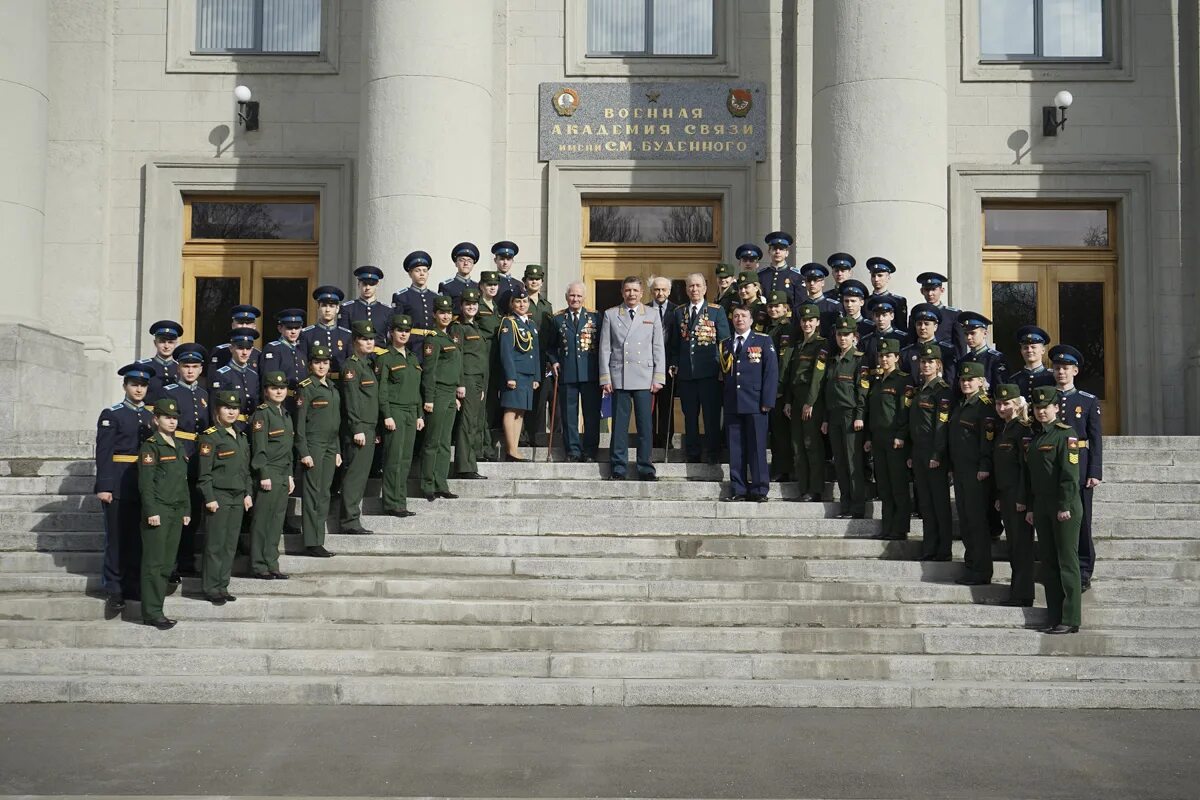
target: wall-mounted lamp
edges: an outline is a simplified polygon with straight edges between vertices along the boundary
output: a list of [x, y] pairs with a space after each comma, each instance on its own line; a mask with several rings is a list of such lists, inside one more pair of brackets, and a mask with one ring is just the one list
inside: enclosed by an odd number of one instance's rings
[[239, 124], [243, 125], [247, 132], [257, 131], [259, 127], [259, 101], [252, 101], [252, 93], [249, 87], [242, 85], [237, 85], [233, 91], [237, 104], [237, 115]]
[[1064, 128], [1067, 120], [1067, 109], [1073, 104], [1073, 95], [1068, 90], [1061, 90], [1055, 96], [1053, 106], [1043, 106], [1043, 136], [1048, 137], [1056, 137], [1059, 129]]

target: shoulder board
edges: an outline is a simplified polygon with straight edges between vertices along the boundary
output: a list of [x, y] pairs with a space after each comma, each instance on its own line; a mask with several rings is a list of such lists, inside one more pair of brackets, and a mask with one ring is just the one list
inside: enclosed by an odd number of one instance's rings
[[121, 402], [110, 406], [107, 410], [112, 411], [116, 411], [121, 409], [124, 404], [125, 403]]
[[212, 426], [203, 431], [204, 434], [212, 434], [216, 433], [218, 429], [216, 426]]
[[987, 352], [994, 355], [998, 356], [1001, 355], [999, 351], [993, 347], [988, 346], [990, 347], [987, 348]]
[[266, 409], [268, 408], [268, 404], [266, 403], [262, 403], [257, 406], [258, 409]]
[[554, 316], [565, 316], [567, 312], [567, 309], [562, 309], [562, 310], [555, 312]]
[[956, 312], [960, 311], [960, 309], [952, 306], [948, 305], [944, 306], [945, 310], [949, 312]]
[[277, 339], [272, 341], [268, 343], [268, 346], [273, 346], [282, 344], [281, 340]]
[[306, 332], [315, 328], [315, 324], [313, 325], [309, 325], [302, 328], [302, 332]]
[[852, 353], [854, 357], [861, 357], [865, 354], [860, 350], [856, 350]]
[[165, 386], [163, 390], [170, 390], [178, 388], [178, 384], [174, 383], [172, 383]]
[[313, 384], [311, 378], [305, 378], [299, 382], [299, 386], [308, 386]]
[[230, 366], [226, 365], [218, 369], [218, 373], [225, 373], [231, 371], [232, 368]]
[[349, 299], [351, 300], [346, 300], [341, 303], [341, 307], [346, 307], [351, 305], [356, 301], [353, 299]]
[[1079, 391], [1078, 394], [1083, 397], [1091, 399], [1096, 399], [1096, 396], [1088, 392], [1084, 391]]
[[404, 294], [409, 291], [410, 287], [406, 287], [401, 289], [394, 294], [398, 295]]
[[718, 304], [717, 304], [710, 303], [706, 306], [711, 309], [719, 309], [723, 307]]
[[1018, 424], [1027, 428], [1031, 427], [1031, 422], [1017, 418], [1016, 420]]
[[1056, 421], [1055, 425], [1058, 429], [1067, 430], [1073, 430], [1072, 426], [1068, 424], [1064, 423], [1060, 421]]
[[985, 393], [980, 395], [980, 402], [986, 405], [992, 405], [992, 399]]

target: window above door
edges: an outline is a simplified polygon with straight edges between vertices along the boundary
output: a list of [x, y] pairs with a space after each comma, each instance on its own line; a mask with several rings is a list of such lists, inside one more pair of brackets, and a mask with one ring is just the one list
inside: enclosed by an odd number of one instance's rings
[[738, 4], [733, 0], [572, 0], [565, 4], [565, 75], [570, 76], [704, 76], [737, 74], [738, 26]]
[[338, 72], [339, 26], [342, 0], [173, 0], [168, 4], [167, 37], [167, 72], [263, 74], [325, 74]]

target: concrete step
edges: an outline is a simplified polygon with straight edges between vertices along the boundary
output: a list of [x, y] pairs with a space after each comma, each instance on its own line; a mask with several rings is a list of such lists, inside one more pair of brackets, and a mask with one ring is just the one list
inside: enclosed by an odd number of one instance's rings
[[791, 680], [629, 679], [275, 676], [160, 676], [151, 681], [142, 676], [11, 676], [0, 682], [0, 702], [66, 702], [365, 705], [533, 705], [854, 707], [1154, 708], [1189, 709], [1200, 707], [1200, 687], [1187, 683], [1130, 683], [1114, 681], [976, 682], [942, 681]]
[[[364, 624], [395, 623], [578, 625], [668, 625], [701, 626], [757, 625], [854, 627], [966, 626], [983, 627], [1012, 627], [1045, 620], [1045, 608], [1019, 609], [973, 604], [912, 604], [889, 602], [847, 604], [842, 601], [646, 601], [633, 604], [619, 601], [561, 600], [531, 601], [483, 600], [438, 600], [386, 598], [251, 597], [217, 608], [202, 600], [171, 598], [167, 603], [169, 616], [185, 621], [222, 619], [265, 622], [354, 621]], [[1087, 610], [1086, 623], [1100, 627], [1200, 629], [1200, 607], [1094, 605]], [[11, 594], [0, 596], [0, 619], [49, 620], [101, 619], [105, 613], [103, 604], [86, 597]], [[130, 621], [140, 619], [139, 603], [129, 603], [123, 616]]]
[[181, 649], [0, 649], [0, 676], [78, 675], [141, 676], [154, 680], [169, 676], [192, 675], [255, 677], [277, 675], [401, 676], [518, 678], [522, 677], [658, 679], [968, 681], [976, 682], [1125, 681], [1168, 683], [1200, 680], [1200, 659], [1017, 656], [767, 654], [449, 651], [299, 650]]

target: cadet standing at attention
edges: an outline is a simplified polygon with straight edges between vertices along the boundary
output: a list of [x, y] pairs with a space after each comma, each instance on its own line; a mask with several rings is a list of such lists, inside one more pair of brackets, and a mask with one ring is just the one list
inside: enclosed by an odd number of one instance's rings
[[126, 599], [140, 598], [140, 572], [139, 563], [140, 539], [138, 473], [136, 467], [141, 443], [155, 431], [153, 413], [143, 405], [149, 382], [154, 373], [153, 366], [134, 363], [123, 367], [116, 373], [123, 377], [124, 400], [102, 411], [98, 419], [95, 450], [96, 478], [93, 490], [103, 507], [104, 537], [101, 587], [107, 595], [106, 606], [113, 612], [123, 610]]
[[865, 398], [870, 385], [867, 368], [862, 362], [862, 352], [856, 349], [858, 329], [853, 319], [843, 316], [834, 327], [836, 350], [828, 357], [825, 379], [826, 420], [822, 425], [822, 433], [829, 435], [840, 494], [841, 509], [837, 517], [841, 519], [860, 519], [865, 517], [865, 498], [863, 444]]
[[1083, 510], [1079, 486], [1079, 441], [1070, 425], [1059, 421], [1061, 397], [1058, 388], [1037, 386], [1032, 392], [1035, 421], [1033, 436], [1026, 449], [1026, 486], [1031, 507], [1025, 518], [1036, 528], [1044, 577], [1049, 623], [1042, 631], [1054, 635], [1077, 633], [1081, 624], [1081, 589], [1078, 553], [1079, 531]]
[[302, 516], [301, 529], [307, 556], [328, 557], [332, 555], [324, 548], [325, 532], [335, 471], [343, 463], [339, 448], [339, 433], [341, 422], [341, 397], [331, 378], [332, 355], [326, 344], [314, 342], [308, 352], [308, 376], [299, 383], [296, 399], [295, 430], [295, 454], [302, 468], [301, 479]]
[[960, 357], [968, 351], [964, 330], [958, 323], [958, 316], [962, 310], [944, 303], [945, 286], [948, 280], [945, 276], [935, 272], [926, 272], [918, 275], [916, 280], [920, 285], [920, 291], [926, 302], [938, 310], [940, 317], [935, 339], [952, 347], [956, 358]]
[[509, 314], [509, 302], [511, 294], [519, 288], [524, 290], [524, 283], [511, 272], [515, 257], [519, 252], [519, 247], [511, 241], [503, 240], [493, 244], [491, 251], [499, 285], [497, 297], [497, 312], [502, 316]]
[[1055, 385], [1054, 373], [1044, 365], [1045, 351], [1050, 339], [1049, 334], [1037, 326], [1028, 325], [1018, 329], [1016, 336], [1023, 362], [1023, 367], [1011, 376], [1012, 383], [1018, 386], [1022, 395], [1028, 400], [1031, 396], [1032, 389], [1038, 386]]
[[882, 530], [875, 538], [887, 540], [904, 540], [908, 537], [911, 515], [911, 495], [909, 487], [908, 448], [902, 439], [900, 446], [896, 446], [896, 431], [914, 394], [907, 374], [898, 369], [900, 342], [890, 337], [879, 341], [878, 357], [880, 373], [868, 391], [864, 421], [868, 436], [863, 448], [873, 454], [874, 470], [879, 496], [882, 502]]
[[237, 599], [227, 591], [244, 514], [253, 506], [249, 440], [234, 426], [240, 407], [240, 397], [234, 391], [218, 391], [214, 398], [215, 425], [206, 429], [199, 437], [199, 470], [198, 487], [207, 511], [206, 538], [203, 556], [202, 590], [206, 599], [218, 606]]
[[340, 530], [345, 534], [368, 534], [372, 532], [361, 525], [361, 504], [375, 451], [377, 426], [379, 419], [379, 395], [378, 384], [371, 357], [375, 348], [376, 332], [371, 321], [363, 320], [353, 324], [354, 352], [343, 365], [342, 375], [338, 384], [341, 396], [342, 422], [341, 430], [343, 473], [341, 489]]
[[1008, 367], [1006, 360], [1001, 353], [989, 345], [987, 340], [988, 328], [993, 322], [981, 314], [971, 311], [960, 312], [958, 319], [959, 326], [963, 329], [969, 351], [961, 357], [959, 364], [960, 369], [959, 376], [961, 380], [961, 369], [964, 364], [970, 362], [977, 362], [983, 366], [982, 377], [989, 386], [998, 386], [1006, 381]]
[[232, 355], [227, 363], [210, 376], [210, 406], [216, 391], [229, 390], [237, 391], [242, 400], [241, 411], [238, 418], [239, 430], [246, 431], [249, 417], [259, 402], [260, 390], [260, 376], [250, 362], [255, 349], [252, 344], [258, 335], [257, 329], [242, 327], [231, 330], [229, 349]]
[[921, 561], [950, 561], [952, 557], [952, 532], [949, 477], [948, 431], [953, 391], [942, 375], [943, 350], [937, 343], [931, 342], [920, 346], [918, 365], [921, 382], [904, 417], [897, 426], [897, 442], [911, 444], [910, 464], [923, 521], [923, 540]]
[[[427, 287], [428, 274], [432, 261], [431, 257], [426, 251], [418, 250], [408, 254], [404, 260], [403, 265], [412, 282], [410, 286], [395, 293], [392, 298], [393, 313], [410, 316], [413, 325], [410, 335], [410, 347], [419, 360], [423, 357], [423, 342], [425, 337], [433, 334], [435, 328], [434, 319], [434, 303], [437, 295]], [[381, 323], [376, 323], [376, 330], [381, 332], [385, 329], [379, 326], [389, 324], [389, 319]]]
[[998, 605], [1020, 607], [1031, 607], [1034, 599], [1034, 532], [1032, 526], [1024, 520], [1027, 509], [1024, 468], [1024, 450], [1032, 437], [1026, 400], [1017, 384], [1003, 384], [995, 389], [995, 408], [1003, 426], [996, 439], [993, 460], [999, 510], [1002, 516], [1009, 545], [1011, 570], [1009, 597]]
[[176, 566], [169, 581], [174, 585], [181, 583], [181, 576], [197, 575], [195, 563], [196, 549], [195, 535], [199, 527], [203, 504], [197, 485], [199, 474], [199, 460], [195, 458], [198, 434], [210, 426], [210, 411], [207, 392], [199, 381], [207, 356], [203, 347], [193, 343], [178, 346], [174, 353], [178, 366], [178, 382], [163, 386], [162, 395], [176, 400], [180, 418], [175, 434], [189, 460], [189, 485], [191, 490], [190, 521], [182, 530]]
[[379, 408], [384, 428], [383, 439], [384, 450], [382, 492], [382, 508], [384, 514], [399, 517], [411, 517], [415, 513], [407, 509], [407, 486], [412, 460], [416, 432], [424, 429], [424, 419], [421, 412], [421, 363], [408, 349], [412, 319], [405, 315], [397, 315], [392, 318], [390, 331], [391, 343], [387, 351], [375, 359], [379, 373]]
[[797, 304], [797, 296], [801, 291], [798, 285], [800, 274], [788, 265], [787, 261], [794, 238], [791, 234], [781, 231], [774, 231], [766, 235], [765, 242], [768, 246], [770, 264], [757, 270], [764, 295], [769, 297], [775, 292], [783, 291], [787, 294], [789, 308]]
[[376, 299], [378, 286], [384, 275], [383, 271], [378, 267], [367, 265], [355, 269], [353, 273], [357, 281], [359, 295], [356, 299], [344, 301], [341, 305], [338, 321], [340, 327], [353, 330], [353, 322], [371, 320], [374, 331], [382, 331], [392, 313], [388, 305]]
[[523, 436], [527, 438], [527, 443], [536, 446], [544, 439], [547, 431], [548, 412], [553, 390], [552, 382], [545, 380], [549, 372], [548, 354], [545, 345], [553, 323], [553, 307], [551, 302], [544, 297], [542, 290], [544, 286], [544, 270], [540, 264], [528, 264], [525, 269], [524, 282], [529, 304], [528, 314], [537, 327], [539, 334], [541, 361], [539, 365], [539, 383], [534, 391], [532, 408], [526, 419]]
[[[827, 260], [827, 265], [834, 279], [834, 285], [832, 289], [825, 292], [826, 297], [836, 302], [840, 303], [842, 299], [842, 285], [851, 279], [856, 261], [852, 255], [840, 251], [829, 256]], [[865, 286], [863, 291], [865, 300]]]
[[170, 575], [175, 565], [181, 530], [189, 521], [190, 492], [187, 477], [187, 457], [174, 439], [178, 410], [174, 398], [161, 398], [154, 409], [156, 432], [140, 446], [138, 481], [141, 498], [141, 612], [143, 622], [164, 631], [175, 626], [176, 621], [165, 617], [163, 606]]
[[[252, 365], [257, 365], [260, 352], [253, 344], [258, 335], [256, 324], [262, 312], [256, 306], [243, 304], [235, 306], [231, 309], [232, 330], [246, 328], [254, 331], [255, 335], [251, 342], [251, 350], [246, 361]], [[229, 363], [233, 356], [232, 338], [231, 341], [217, 345], [210, 354], [208, 369], [208, 380], [212, 380], [220, 368]]]
[[302, 329], [298, 347], [303, 358], [308, 360], [313, 345], [319, 343], [325, 346], [330, 354], [330, 362], [329, 378], [336, 381], [339, 375], [341, 362], [350, 354], [352, 339], [350, 330], [338, 324], [338, 317], [344, 294], [340, 288], [330, 285], [325, 285], [317, 288], [312, 295], [318, 305], [317, 322]]
[[981, 363], [968, 361], [961, 365], [959, 376], [960, 399], [952, 412], [948, 431], [949, 451], [961, 539], [964, 543], [966, 575], [956, 580], [960, 585], [989, 585], [993, 574], [992, 545], [988, 524], [988, 510], [992, 503], [989, 483], [992, 471], [992, 457], [996, 427], [996, 419], [991, 400], [984, 389], [984, 369]]
[[454, 428], [454, 466], [456, 477], [462, 479], [487, 479], [478, 470], [477, 457], [485, 450], [486, 424], [484, 404], [488, 385], [491, 350], [488, 338], [478, 316], [480, 295], [478, 288], [468, 288], [460, 294], [458, 316], [451, 326], [451, 330], [461, 343], [463, 366], [462, 384], [465, 390]]
[[1051, 349], [1050, 354], [1056, 385], [1061, 397], [1061, 419], [1073, 427], [1078, 441], [1079, 481], [1082, 503], [1078, 555], [1082, 592], [1090, 589], [1095, 561], [1095, 551], [1092, 538], [1092, 501], [1094, 488], [1102, 482], [1102, 427], [1100, 417], [1100, 401], [1094, 394], [1076, 389], [1075, 380], [1084, 363], [1082, 353], [1070, 345], [1059, 345]]
[[152, 365], [155, 369], [154, 377], [151, 379], [147, 396], [147, 403], [153, 408], [154, 401], [159, 397], [164, 386], [178, 382], [178, 363], [174, 356], [183, 328], [180, 323], [169, 320], [162, 320], [154, 323], [148, 331], [154, 337], [155, 355], [138, 361], [142, 365]]
[[291, 416], [283, 407], [288, 391], [287, 377], [282, 371], [270, 371], [263, 376], [266, 399], [253, 414], [251, 421], [251, 470], [256, 484], [251, 542], [251, 570], [255, 578], [281, 580], [289, 577], [280, 572], [278, 562], [279, 542], [282, 535], [288, 497], [294, 489], [294, 424]]
[[736, 274], [732, 266], [725, 263], [717, 263], [715, 270], [715, 276], [718, 282], [718, 289], [715, 303], [720, 306], [727, 316], [731, 313], [734, 306], [739, 304], [740, 299], [736, 281]]
[[438, 297], [435, 302], [435, 333], [425, 339], [421, 387], [426, 426], [421, 462], [421, 492], [430, 503], [438, 498], [456, 499], [457, 495], [449, 491], [448, 481], [452, 433], [456, 416], [466, 392], [464, 383], [462, 342], [458, 331], [450, 328], [453, 317], [453, 304], [449, 297]]
[[897, 268], [887, 259], [877, 256], [868, 259], [866, 264], [873, 290], [866, 300], [869, 309], [872, 300], [885, 300], [890, 302], [894, 310], [894, 326], [902, 331], [907, 330], [908, 320], [908, 305], [907, 298], [890, 291], [888, 287], [892, 276]]
[[479, 259], [479, 249], [471, 242], [462, 242], [452, 247], [451, 258], [456, 270], [456, 275], [438, 284], [438, 294], [452, 298], [456, 311], [459, 307], [461, 296], [466, 289], [477, 289], [478, 285], [470, 276]]
[[[769, 417], [769, 439], [771, 451], [770, 480], [789, 483], [792, 479], [793, 467], [792, 437], [790, 421], [784, 413], [785, 402], [783, 397], [786, 387], [783, 381], [778, 381], [777, 390], [781, 395], [774, 400]], [[787, 292], [777, 289], [768, 294], [768, 314], [770, 325], [766, 332], [772, 340], [779, 363], [778, 372], [780, 376], [789, 374], [789, 362], [793, 352], [793, 341], [796, 329], [791, 314], [791, 297]], [[773, 254], [777, 248], [772, 247]]]
[[823, 382], [829, 350], [828, 342], [819, 335], [820, 318], [821, 312], [816, 304], [805, 302], [799, 306], [799, 336], [789, 362], [789, 373], [786, 377], [785, 413], [790, 419], [792, 436], [794, 477], [800, 494], [796, 500], [803, 502], [820, 502], [824, 491], [825, 473], [825, 451], [820, 429], [824, 421]]
[[481, 461], [493, 461], [499, 443], [503, 440], [502, 419], [499, 398], [502, 381], [498, 347], [499, 329], [506, 312], [501, 312], [498, 297], [500, 282], [499, 273], [495, 271], [483, 271], [480, 277], [480, 293], [479, 325], [484, 334], [489, 356], [489, 367], [487, 391], [485, 402], [485, 417], [482, 449], [476, 458]]
[[[288, 383], [288, 398], [294, 398], [296, 388], [300, 380], [305, 376], [307, 354], [300, 349], [299, 343], [305, 319], [304, 309], [294, 308], [286, 308], [276, 314], [279, 337], [264, 346], [258, 362], [258, 370], [260, 377], [271, 371], [283, 372]], [[288, 410], [294, 409], [294, 399], [287, 401]]]

